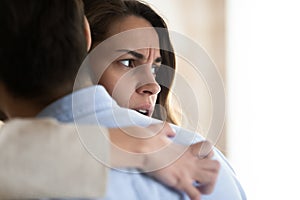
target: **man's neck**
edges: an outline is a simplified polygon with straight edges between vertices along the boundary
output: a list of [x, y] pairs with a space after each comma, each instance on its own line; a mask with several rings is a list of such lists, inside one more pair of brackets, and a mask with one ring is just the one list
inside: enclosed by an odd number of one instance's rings
[[17, 118], [15, 117], [28, 118], [35, 117], [45, 106], [34, 103], [30, 101], [19, 100], [15, 99], [16, 100], [10, 100], [5, 102], [5, 106], [4, 111], [6, 114], [8, 118]]
[[35, 98], [30, 99], [24, 98], [15, 97], [8, 92], [4, 89], [0, 83], [0, 110], [4, 112], [9, 119], [18, 117], [27, 118], [34, 117], [39, 113], [47, 106], [56, 100], [67, 94], [64, 92], [58, 93], [55, 95], [49, 96], [49, 98], [43, 100]]

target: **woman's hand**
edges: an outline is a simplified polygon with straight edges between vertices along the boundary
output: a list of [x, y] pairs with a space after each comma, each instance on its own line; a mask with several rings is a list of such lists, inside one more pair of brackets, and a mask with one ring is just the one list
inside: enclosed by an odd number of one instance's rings
[[170, 150], [161, 151], [159, 156], [149, 156], [148, 161], [156, 163], [154, 162], [165, 164], [167, 160], [172, 161], [170, 158], [174, 159], [173, 162], [170, 162], [168, 166], [162, 168], [149, 173], [153, 176], [158, 180], [169, 186], [187, 193], [191, 200], [197, 200], [201, 199], [201, 194], [210, 194], [213, 190], [217, 179], [220, 166], [219, 162], [211, 159], [213, 155], [213, 151], [209, 151], [204, 157], [203, 153], [199, 153], [201, 149], [213, 149], [209, 142], [205, 141], [198, 143], [194, 144], [188, 147], [180, 147], [179, 145], [171, 144], [170, 148], [172, 152], [167, 153]]
[[110, 137], [113, 144], [112, 147], [112, 154], [111, 158], [113, 167], [136, 167], [147, 173], [163, 183], [178, 190], [184, 191], [193, 200], [200, 199], [202, 194], [208, 194], [212, 192], [214, 188], [217, 179], [220, 166], [219, 162], [211, 159], [213, 155], [212, 146], [208, 141], [200, 142], [189, 146], [185, 146], [174, 144], [170, 138], [171, 137], [175, 136], [175, 134], [167, 123], [151, 125], [147, 128], [139, 127], [130, 127], [119, 129], [110, 129]]

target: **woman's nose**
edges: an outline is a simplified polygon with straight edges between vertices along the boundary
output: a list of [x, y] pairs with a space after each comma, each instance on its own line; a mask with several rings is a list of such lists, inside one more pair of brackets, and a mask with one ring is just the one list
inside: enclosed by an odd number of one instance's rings
[[143, 85], [139, 86], [136, 90], [137, 93], [142, 94], [155, 95], [159, 93], [161, 89], [157, 82], [155, 80], [152, 82], [144, 83]]
[[139, 80], [136, 88], [136, 92], [140, 94], [144, 94], [155, 95], [159, 93], [161, 89], [159, 85], [156, 81], [154, 76], [151, 70], [151, 66], [143, 65], [145, 66], [137, 67], [139, 68], [138, 70], [140, 74], [138, 77], [139, 77]]

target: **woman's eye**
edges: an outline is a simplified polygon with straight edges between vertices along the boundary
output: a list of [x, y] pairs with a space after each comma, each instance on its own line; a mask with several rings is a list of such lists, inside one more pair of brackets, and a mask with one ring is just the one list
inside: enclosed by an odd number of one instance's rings
[[151, 69], [151, 73], [155, 76], [157, 75], [159, 68], [159, 66], [157, 65], [152, 65]]
[[133, 66], [133, 60], [129, 59], [125, 59], [127, 60], [123, 60], [119, 61], [120, 63], [126, 67], [128, 67], [132, 68]]

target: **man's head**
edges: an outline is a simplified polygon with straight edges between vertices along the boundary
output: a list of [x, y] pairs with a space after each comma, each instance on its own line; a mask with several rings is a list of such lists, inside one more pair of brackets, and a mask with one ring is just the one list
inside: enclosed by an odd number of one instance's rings
[[0, 0], [0, 22], [1, 26], [0, 31], [0, 86], [6, 90], [12, 97], [27, 100], [31, 100], [43, 104], [49, 103], [58, 97], [72, 91], [73, 84], [78, 70], [87, 52], [89, 32], [84, 13], [82, 0]]

